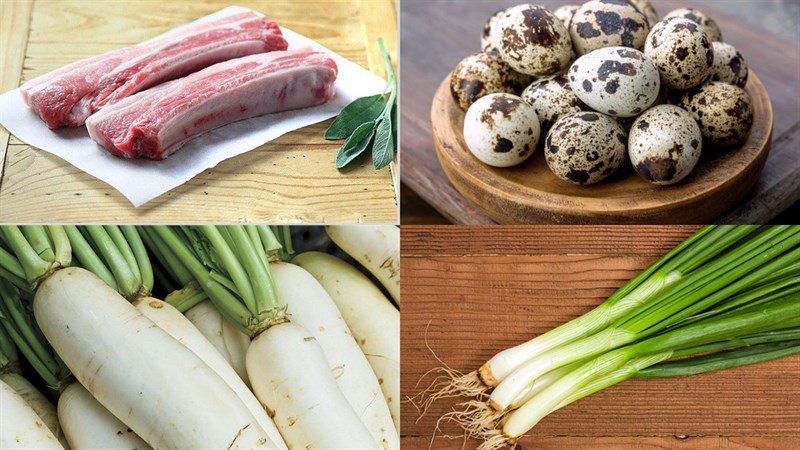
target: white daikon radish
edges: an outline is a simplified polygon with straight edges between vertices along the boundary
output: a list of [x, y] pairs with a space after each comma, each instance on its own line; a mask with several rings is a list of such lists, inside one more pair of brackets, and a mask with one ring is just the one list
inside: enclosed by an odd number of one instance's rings
[[0, 375], [0, 379], [17, 392], [43, 421], [48, 428], [59, 441], [63, 447], [67, 448], [67, 443], [64, 437], [58, 418], [56, 408], [39, 390], [24, 377], [17, 373], [11, 372]]
[[290, 320], [306, 329], [315, 337], [325, 354], [337, 383], [346, 399], [357, 413], [375, 440], [384, 448], [399, 449], [399, 438], [388, 407], [377, 378], [365, 356], [357, 344], [334, 302], [315, 278], [303, 268], [292, 264], [277, 262], [269, 265], [275, 282], [278, 301], [288, 308]]
[[240, 331], [220, 314], [210, 301], [206, 300], [186, 311], [185, 315], [222, 355], [246, 384], [250, 385], [245, 366], [245, 358], [250, 341], [250, 337]]
[[33, 306], [36, 319], [44, 335], [76, 377], [98, 401], [154, 448], [165, 449], [208, 448], [213, 449], [253, 449], [276, 448], [233, 390], [195, 354], [155, 324], [99, 278], [90, 272], [77, 268], [66, 268], [55, 273], [43, 282], [36, 293]]
[[253, 393], [244, 383], [228, 362], [192, 323], [189, 319], [171, 305], [161, 300], [149, 297], [135, 300], [134, 305], [148, 318], [197, 355], [227, 383], [240, 398], [262, 428], [266, 431], [273, 443], [281, 449], [287, 449], [277, 428]]
[[392, 297], [396, 304], [400, 305], [400, 231], [398, 227], [391, 225], [357, 225], [339, 225], [337, 226], [327, 226], [326, 231], [334, 243], [356, 260], [378, 279]]
[[334, 256], [319, 252], [307, 252], [296, 256], [292, 262], [304, 268], [317, 279], [335, 303], [356, 340], [377, 376], [394, 421], [395, 426], [399, 431], [400, 403], [400, 313], [367, 276], [346, 262]]
[[284, 323], [270, 327], [255, 338], [248, 351], [247, 368], [254, 383], [253, 389], [261, 400], [273, 410], [275, 420], [290, 448], [295, 449], [380, 449], [369, 432], [343, 396], [333, 377], [324, 354], [316, 339], [305, 329], [293, 323]]
[[0, 449], [7, 450], [64, 450], [57, 439], [41, 419], [20, 395], [4, 382], [0, 381]]
[[70, 446], [77, 450], [151, 450], [151, 447], [126, 425], [119, 420], [102, 405], [79, 383], [72, 383], [60, 395], [58, 405], [58, 417]]

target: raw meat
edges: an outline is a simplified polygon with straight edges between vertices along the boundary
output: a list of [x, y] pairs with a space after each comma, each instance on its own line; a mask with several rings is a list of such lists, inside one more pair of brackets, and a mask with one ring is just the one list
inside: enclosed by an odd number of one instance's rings
[[127, 158], [141, 157], [158, 160], [167, 157], [188, 140], [207, 131], [237, 121], [265, 114], [302, 108], [323, 104], [333, 97], [337, 68], [335, 62], [323, 53], [306, 50], [259, 54], [219, 63], [181, 79], [171, 81], [129, 97], [94, 114], [86, 121], [90, 136], [114, 155]]
[[40, 116], [51, 130], [66, 126], [82, 126], [89, 115], [130, 95], [169, 80], [180, 77], [220, 62], [253, 54], [286, 49], [288, 45], [282, 35], [277, 23], [254, 12], [237, 8], [214, 20], [193, 24], [174, 32], [165, 34], [137, 45], [112, 51], [74, 63], [34, 79], [23, 85], [21, 91], [26, 103]]

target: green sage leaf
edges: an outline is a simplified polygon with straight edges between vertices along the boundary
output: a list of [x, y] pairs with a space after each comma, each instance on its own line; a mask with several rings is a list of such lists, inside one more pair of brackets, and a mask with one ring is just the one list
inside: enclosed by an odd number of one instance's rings
[[342, 109], [338, 116], [326, 131], [324, 137], [327, 140], [342, 140], [354, 133], [356, 129], [365, 124], [376, 120], [384, 110], [385, 102], [383, 94], [377, 94], [372, 96], [362, 97], [355, 100]]
[[389, 110], [383, 115], [381, 120], [377, 127], [375, 139], [372, 150], [372, 156], [375, 169], [381, 169], [390, 163], [393, 159], [395, 146], [393, 137], [391, 115]]
[[363, 153], [371, 141], [375, 131], [376, 123], [374, 120], [362, 124], [356, 128], [343, 144], [338, 153], [335, 162], [335, 166], [338, 170], [344, 167], [361, 154]]

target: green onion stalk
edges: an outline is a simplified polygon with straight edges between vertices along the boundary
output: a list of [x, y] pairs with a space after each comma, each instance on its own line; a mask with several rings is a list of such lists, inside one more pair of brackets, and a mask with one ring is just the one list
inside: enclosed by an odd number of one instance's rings
[[220, 226], [202, 225], [189, 227], [176, 227], [162, 226], [140, 227], [147, 246], [170, 275], [183, 288], [168, 295], [165, 300], [181, 311], [186, 311], [205, 300], [210, 300], [223, 316], [245, 334], [252, 337], [272, 326], [286, 321], [286, 308], [279, 303], [268, 262], [279, 259], [282, 246], [269, 226]]
[[575, 340], [532, 358], [518, 367], [497, 386], [491, 394], [489, 403], [495, 410], [504, 411], [527, 390], [533, 380], [555, 369], [582, 359], [599, 355], [657, 334], [694, 316], [715, 308], [731, 308], [774, 295], [785, 295], [782, 289], [797, 285], [800, 272], [791, 272], [776, 280], [775, 273], [789, 267], [793, 267], [800, 259], [800, 227], [763, 227], [754, 233], [750, 233], [736, 246], [674, 282], [670, 286], [649, 297], [648, 301], [637, 306], [602, 330], [591, 335]]
[[647, 305], [661, 293], [667, 291], [714, 262], [716, 258], [756, 232], [757, 226], [709, 226], [702, 229], [676, 247], [618, 290], [604, 302], [593, 310], [527, 342], [500, 352], [475, 371], [464, 374], [456, 373], [452, 380], [428, 399], [427, 404], [439, 398], [458, 396], [480, 396], [497, 385], [524, 363], [548, 352], [599, 332], [643, 305]]
[[[708, 318], [605, 353], [582, 364], [547, 387], [510, 414], [500, 431], [483, 443], [482, 449], [492, 449], [513, 442], [551, 412], [569, 403], [636, 374], [646, 367], [676, 356], [681, 356], [733, 345], [724, 341], [742, 341], [746, 343], [749, 335], [755, 335], [754, 343], [772, 341], [760, 339], [759, 334], [782, 330], [790, 337], [789, 343], [797, 339], [796, 329], [800, 323], [800, 296], [789, 295], [782, 298], [743, 309], [737, 314], [724, 314]], [[695, 366], [695, 371], [710, 371], [755, 362], [769, 354], [777, 358], [798, 351], [775, 347], [721, 354], [714, 357], [709, 356], [683, 363], [686, 374], [693, 372], [688, 367]], [[727, 356], [731, 358], [724, 364], [718, 361]], [[758, 356], [758, 351], [767, 349], [765, 353]], [[795, 344], [782, 344], [792, 349]], [[660, 373], [666, 377], [666, 371], [662, 368]]]

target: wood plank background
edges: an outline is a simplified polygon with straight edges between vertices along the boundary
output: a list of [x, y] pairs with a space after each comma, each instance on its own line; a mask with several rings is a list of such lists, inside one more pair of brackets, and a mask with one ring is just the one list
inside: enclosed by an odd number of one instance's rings
[[[340, 143], [327, 142], [321, 137], [330, 120], [284, 136], [257, 149], [224, 162], [141, 207], [135, 208], [117, 191], [54, 156], [24, 144], [0, 128], [0, 222], [79, 222], [152, 223], [199, 222], [397, 222], [398, 213], [396, 165], [375, 172], [369, 158], [340, 173], [332, 165]], [[78, 1], [14, 0], [1, 2], [0, 43], [0, 89], [5, 92], [34, 77], [79, 59], [138, 42], [228, 6], [228, 1]], [[382, 36], [394, 56], [397, 48], [397, 0], [281, 1], [242, 1], [233, 3], [260, 11], [295, 31], [312, 38], [341, 55], [383, 76], [383, 66], [375, 39]]]
[[[697, 227], [572, 227], [556, 226], [502, 227], [402, 226], [403, 311], [401, 352], [403, 398], [416, 395], [430, 378], [422, 379], [423, 373], [439, 365], [427, 345], [451, 368], [463, 371], [475, 369], [498, 351], [525, 341], [593, 308], [634, 276], [692, 233]], [[711, 374], [669, 380], [629, 380], [569, 406], [545, 418], [520, 445], [527, 448], [800, 448], [800, 355], [778, 361]], [[404, 449], [425, 449], [430, 445], [436, 419], [455, 404], [443, 399], [421, 418], [411, 403], [403, 403], [401, 428]], [[431, 448], [460, 448], [462, 441], [436, 438]], [[443, 426], [444, 431], [455, 434], [458, 430]], [[477, 443], [469, 440], [464, 448], [473, 448]]]
[[[492, 224], [492, 220], [469, 202], [451, 185], [440, 166], [433, 147], [429, 121], [432, 96], [440, 82], [462, 58], [478, 50], [481, 27], [488, 16], [495, 11], [521, 2], [514, 0], [474, 0], [467, 2], [444, 0], [433, 2], [422, 0], [404, 0], [401, 4], [401, 57], [402, 61], [401, 122], [403, 184], [450, 221], [457, 224]], [[740, 203], [738, 207], [719, 220], [732, 223], [766, 223], [800, 200], [800, 96], [800, 27], [797, 4], [795, 0], [777, 0], [770, 2], [755, 0], [738, 0], [734, 2], [717, 0], [652, 0], [653, 5], [662, 16], [675, 8], [687, 6], [699, 8], [713, 17], [721, 27], [724, 40], [737, 47], [767, 88], [773, 103], [775, 122], [772, 150], [766, 167], [756, 186]], [[559, 0], [539, 0], [552, 9], [564, 4], [582, 2]], [[414, 209], [403, 210], [417, 224], [425, 221]], [[432, 216], [431, 222], [439, 221], [440, 217]]]

